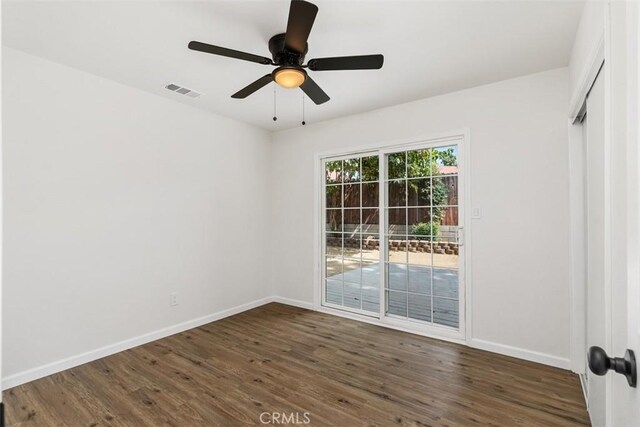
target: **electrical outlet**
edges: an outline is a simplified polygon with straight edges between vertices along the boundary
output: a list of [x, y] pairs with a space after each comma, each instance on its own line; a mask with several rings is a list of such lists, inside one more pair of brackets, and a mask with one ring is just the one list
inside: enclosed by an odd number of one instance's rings
[[174, 306], [178, 305], [178, 293], [176, 292], [174, 292], [170, 294], [170, 306]]

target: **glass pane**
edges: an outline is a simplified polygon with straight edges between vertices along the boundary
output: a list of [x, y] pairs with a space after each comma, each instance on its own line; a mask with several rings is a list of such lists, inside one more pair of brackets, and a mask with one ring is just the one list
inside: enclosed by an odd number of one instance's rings
[[408, 281], [409, 279], [409, 286], [408, 288], [410, 292], [431, 295], [431, 268], [427, 266], [410, 265], [408, 268], [409, 274]]
[[[433, 265], [433, 256], [431, 253], [431, 248], [432, 244], [430, 240], [412, 240], [410, 235], [409, 246], [408, 263], [414, 265], [422, 266], [426, 266]], [[412, 246], [415, 244], [419, 245], [416, 247]]]
[[433, 265], [437, 267], [452, 268], [458, 268], [459, 266], [458, 248], [456, 244], [452, 243], [443, 242], [437, 241], [432, 242], [433, 248]]
[[387, 313], [390, 314], [405, 317], [407, 317], [407, 294], [404, 292], [386, 291], [387, 299]]
[[380, 276], [380, 263], [376, 261], [362, 261], [362, 309], [368, 311], [379, 313], [379, 298]]
[[362, 217], [363, 231], [370, 233], [378, 233], [379, 229], [379, 209], [362, 209]]
[[379, 207], [379, 183], [363, 183], [361, 191], [362, 193], [362, 207]]
[[391, 208], [386, 211], [386, 221], [388, 225], [386, 232], [387, 235], [400, 235], [405, 236], [407, 233], [407, 226], [406, 228], [407, 220], [407, 213], [406, 208]]
[[397, 263], [408, 263], [407, 252], [408, 254], [407, 245], [407, 239], [403, 236], [399, 236], [396, 238], [393, 237], [387, 238], [387, 261]]
[[343, 261], [343, 269], [344, 271], [343, 276], [344, 280], [354, 283], [361, 283], [361, 263], [360, 259], [348, 258], [345, 257]]
[[327, 302], [335, 304], [342, 305], [343, 285], [342, 280], [326, 280], [325, 292], [325, 298]]
[[326, 256], [326, 269], [325, 276], [327, 279], [342, 280], [343, 262], [342, 257], [336, 256]]
[[326, 232], [342, 232], [342, 211], [339, 209], [326, 209]]
[[350, 234], [345, 234], [344, 239], [344, 256], [354, 258], [360, 258], [361, 244], [361, 237], [360, 233], [352, 233]]
[[342, 160], [336, 161], [330, 161], [326, 162], [325, 167], [325, 179], [327, 184], [336, 183], [340, 183], [342, 178]]
[[458, 269], [434, 267], [433, 274], [433, 295], [441, 297], [445, 297], [454, 299], [458, 299], [459, 294], [458, 287], [459, 289]]
[[378, 234], [362, 234], [362, 247], [361, 251], [363, 260], [379, 261], [380, 257], [380, 243], [379, 239]]
[[343, 212], [343, 220], [344, 224], [343, 229], [344, 233], [348, 234], [351, 233], [360, 233], [360, 224], [361, 220], [360, 217], [361, 213], [360, 209], [356, 208], [345, 208]]
[[434, 323], [455, 328], [457, 329], [459, 324], [459, 302], [456, 300], [452, 300], [434, 297], [433, 302], [434, 308], [433, 313]]
[[440, 206], [438, 207], [434, 207], [434, 216], [441, 218], [441, 223], [443, 229], [445, 226], [454, 227], [458, 226], [458, 208], [453, 206]]
[[400, 153], [395, 153], [387, 155], [387, 166], [388, 164], [387, 178], [389, 179], [406, 178], [406, 155], [405, 151]]
[[406, 206], [407, 202], [407, 198], [406, 189], [407, 184], [406, 180], [397, 180], [393, 181], [389, 181], [387, 184], [388, 191], [387, 198], [387, 206], [391, 207], [398, 206]]
[[[349, 245], [345, 251], [345, 256], [361, 259], [360, 258], [372, 260], [379, 260], [379, 243], [378, 234], [358, 234], [349, 235], [347, 239]], [[357, 238], [357, 242], [351, 242], [351, 239], [356, 240]]]
[[380, 266], [379, 268], [380, 263], [376, 261], [366, 260], [362, 260], [362, 285], [372, 286], [378, 288], [380, 284]]
[[348, 283], [346, 280], [344, 283], [344, 306], [357, 309], [361, 309], [361, 298], [360, 283]]
[[431, 178], [421, 178], [419, 179], [413, 179], [407, 181], [408, 193], [408, 206], [431, 206]]
[[377, 181], [379, 172], [379, 156], [371, 156], [362, 158], [362, 181]]
[[379, 296], [379, 287], [371, 286], [363, 284], [362, 291], [362, 309], [369, 312], [378, 313], [380, 301]]
[[344, 167], [344, 177], [343, 179], [345, 183], [350, 182], [360, 182], [360, 158], [350, 159], [344, 160], [343, 169]]
[[438, 165], [438, 174], [446, 174], [457, 173], [458, 171], [457, 164], [458, 166], [458, 150], [456, 145], [452, 145], [454, 146], [439, 147], [432, 150], [433, 161]]
[[360, 207], [360, 184], [344, 184], [344, 207]]
[[440, 229], [439, 222], [430, 220], [436, 211], [431, 208], [408, 208], [407, 214], [409, 227], [409, 234], [418, 237], [426, 237], [439, 235]]
[[433, 177], [433, 206], [450, 205], [458, 205], [458, 175], [448, 175], [446, 176]]
[[338, 208], [342, 207], [342, 185], [326, 185], [326, 208]]
[[412, 319], [430, 322], [431, 320], [431, 297], [426, 295], [408, 294], [408, 317]]
[[406, 291], [408, 284], [408, 269], [406, 264], [389, 263], [387, 266], [387, 288], [394, 290], [401, 290]]
[[325, 243], [326, 256], [337, 256], [342, 257], [342, 253], [343, 235], [340, 233], [327, 233]]
[[428, 177], [432, 175], [432, 163], [430, 151], [432, 151], [428, 149], [422, 150], [415, 150], [407, 152], [407, 168], [409, 177]]

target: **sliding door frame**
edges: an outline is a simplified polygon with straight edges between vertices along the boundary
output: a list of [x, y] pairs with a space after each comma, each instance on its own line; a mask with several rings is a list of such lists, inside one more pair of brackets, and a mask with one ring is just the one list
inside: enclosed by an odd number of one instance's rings
[[[314, 310], [369, 323], [426, 336], [462, 343], [468, 342], [472, 335], [472, 321], [471, 230], [470, 156], [470, 133], [468, 128], [444, 133], [382, 142], [349, 148], [315, 153], [314, 170], [314, 198], [315, 202], [314, 217]], [[383, 239], [383, 227], [386, 222], [384, 190], [386, 171], [386, 155], [394, 152], [448, 145], [446, 143], [457, 143], [459, 171], [458, 179], [459, 191], [459, 226], [462, 230], [461, 262], [459, 266], [459, 330], [449, 327], [389, 317], [385, 315], [384, 265], [387, 249]], [[379, 155], [379, 192], [380, 258], [380, 287], [379, 291], [380, 309], [378, 314], [349, 309], [325, 304], [322, 285], [325, 275], [323, 258], [325, 254], [324, 217], [325, 180], [324, 161], [329, 158], [338, 160], [357, 156], [364, 156]]]

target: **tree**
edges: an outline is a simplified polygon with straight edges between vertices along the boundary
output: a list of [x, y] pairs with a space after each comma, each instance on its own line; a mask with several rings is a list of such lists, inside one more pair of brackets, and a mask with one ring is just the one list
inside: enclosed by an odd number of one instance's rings
[[457, 166], [457, 156], [454, 151], [454, 147], [446, 147], [448, 148], [435, 150], [433, 151], [435, 159], [438, 163], [444, 166]]
[[[414, 150], [390, 154], [386, 157], [387, 163], [387, 176], [389, 180], [396, 183], [399, 190], [388, 196], [395, 199], [389, 201], [398, 206], [402, 206], [405, 202], [412, 206], [431, 206], [429, 217], [420, 219], [437, 224], [442, 220], [443, 212], [442, 206], [447, 204], [448, 196], [448, 189], [443, 179], [438, 179], [440, 166], [457, 166], [457, 155], [452, 147], [434, 149]], [[349, 200], [358, 195], [359, 186], [352, 186], [346, 185], [341, 188], [329, 184], [350, 183], [356, 183], [362, 181], [377, 181], [379, 172], [379, 157], [374, 155], [366, 157], [327, 162], [325, 172], [327, 187], [326, 195], [327, 199], [327, 207], [341, 207], [344, 200]], [[339, 231], [340, 227], [338, 215], [342, 214], [337, 210], [328, 212], [327, 231]], [[405, 182], [408, 195], [403, 189]]]

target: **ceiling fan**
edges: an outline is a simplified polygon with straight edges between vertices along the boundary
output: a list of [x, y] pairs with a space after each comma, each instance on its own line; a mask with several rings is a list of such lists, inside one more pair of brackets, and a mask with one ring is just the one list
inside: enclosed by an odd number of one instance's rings
[[268, 47], [272, 55], [272, 59], [265, 57], [196, 41], [191, 41], [188, 45], [189, 49], [203, 52], [278, 67], [272, 72], [265, 75], [232, 95], [232, 98], [243, 99], [273, 81], [285, 88], [295, 88], [300, 87], [306, 95], [317, 105], [327, 102], [330, 98], [316, 83], [304, 69], [315, 71], [381, 69], [384, 59], [382, 54], [370, 55], [320, 58], [312, 59], [303, 65], [308, 49], [307, 41], [319, 8], [315, 5], [302, 0], [291, 0], [286, 33], [274, 35], [269, 41]]

